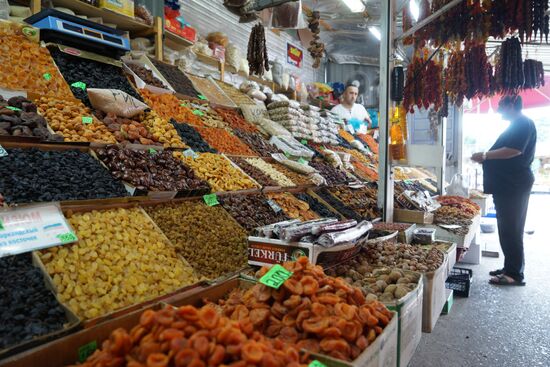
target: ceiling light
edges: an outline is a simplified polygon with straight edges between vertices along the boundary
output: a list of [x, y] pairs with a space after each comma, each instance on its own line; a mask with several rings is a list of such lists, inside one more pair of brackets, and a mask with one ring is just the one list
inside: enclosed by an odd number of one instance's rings
[[365, 11], [365, 6], [362, 0], [342, 0], [353, 13], [360, 13], [364, 11]]
[[373, 26], [369, 27], [369, 30], [372, 35], [380, 41], [382, 36], [380, 30], [376, 27]]
[[420, 9], [418, 4], [416, 0], [410, 0], [409, 7], [410, 12], [415, 21], [418, 21], [420, 14]]

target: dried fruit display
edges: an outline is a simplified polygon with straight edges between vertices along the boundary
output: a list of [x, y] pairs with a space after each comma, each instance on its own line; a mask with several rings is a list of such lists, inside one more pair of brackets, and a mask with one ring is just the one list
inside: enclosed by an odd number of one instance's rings
[[331, 187], [327, 189], [331, 194], [345, 205], [350, 208], [355, 212], [363, 219], [371, 220], [380, 216], [380, 211], [377, 205], [377, 191], [375, 187], [364, 186], [357, 188], [352, 188], [345, 186], [340, 186], [336, 187]]
[[247, 162], [244, 158], [236, 157], [232, 157], [231, 160], [240, 167], [243, 171], [257, 182], [263, 187], [278, 186], [277, 182], [274, 180], [260, 169]]
[[196, 190], [209, 191], [208, 184], [195, 176], [195, 172], [190, 168], [174, 157], [170, 151], [155, 152], [151, 152], [144, 150], [137, 150], [125, 149], [115, 146], [111, 146], [104, 149], [100, 149], [96, 153], [99, 158], [107, 167], [115, 178], [127, 182], [132, 185], [138, 190], [151, 191], [169, 191], [186, 192]]
[[142, 123], [132, 119], [119, 117], [111, 113], [103, 114], [105, 113], [96, 112], [96, 116], [106, 125], [108, 130], [113, 134], [118, 143], [128, 143], [146, 145], [155, 145], [160, 146], [163, 144], [158, 142]]
[[236, 111], [232, 109], [220, 108], [215, 108], [215, 110], [232, 129], [237, 129], [246, 132], [253, 133], [258, 132], [258, 129], [252, 124], [247, 121]]
[[373, 136], [366, 134], [357, 134], [357, 135], [361, 141], [365, 143], [371, 151], [372, 153], [378, 155], [379, 153], [379, 145], [377, 141], [375, 140]]
[[381, 302], [388, 303], [401, 299], [417, 287], [421, 277], [421, 274], [414, 272], [408, 272], [396, 269], [394, 270], [387, 268], [374, 268], [369, 265], [366, 254], [362, 253], [351, 260], [339, 265], [335, 268], [326, 271], [327, 275], [344, 278], [347, 283], [362, 290], [367, 300], [377, 300]]
[[42, 140], [59, 141], [63, 141], [62, 135], [51, 134], [47, 127], [47, 122], [42, 116], [37, 113], [37, 106], [32, 102], [24, 97], [13, 97], [6, 101], [0, 94], [0, 136], [9, 136], [36, 137]]
[[268, 193], [267, 196], [270, 199], [274, 200], [283, 210], [286, 215], [292, 219], [299, 219], [302, 221], [306, 221], [310, 220], [319, 219], [319, 217], [316, 213], [312, 211], [308, 203], [304, 201], [300, 200], [289, 193]]
[[215, 307], [208, 305], [198, 309], [192, 306], [183, 306], [179, 308], [167, 307], [159, 311], [147, 310], [141, 315], [139, 323], [129, 331], [121, 328], [114, 330], [99, 350], [78, 366], [87, 367], [117, 366], [123, 364], [129, 367], [206, 366], [275, 366], [306, 367], [309, 362], [308, 356], [301, 357], [298, 349], [278, 340], [269, 340], [254, 330], [250, 317], [236, 322], [220, 315]]
[[274, 181], [277, 182], [275, 186], [290, 187], [297, 185], [288, 177], [277, 169], [271, 164], [260, 158], [244, 158], [245, 162], [262, 171]]
[[341, 170], [337, 169], [333, 167], [328, 163], [318, 160], [314, 160], [309, 163], [311, 167], [315, 168], [322, 177], [327, 181], [327, 185], [337, 185], [344, 184], [350, 180], [345, 172]]
[[145, 208], [148, 213], [174, 245], [179, 253], [188, 261], [200, 277], [213, 279], [238, 270], [247, 264], [247, 232], [220, 206], [207, 206], [203, 202], [189, 201], [178, 204], [159, 205]]
[[0, 168], [0, 191], [8, 204], [19, 203], [63, 201], [72, 200], [85, 200], [124, 197], [128, 195], [122, 183], [115, 180], [99, 162], [87, 154], [76, 150], [58, 151], [42, 151], [35, 148], [29, 149], [7, 149], [10, 159], [3, 159]]
[[226, 95], [238, 106], [251, 105], [256, 105], [256, 102], [249, 97], [238, 89], [225, 83], [221, 81], [216, 81], [217, 85], [221, 88]]
[[[116, 139], [103, 123], [94, 118], [90, 110], [77, 100], [64, 100], [48, 97], [42, 97], [36, 101], [38, 108], [38, 112], [47, 119], [49, 126], [57, 133], [62, 135], [67, 142], [83, 142], [116, 143]], [[85, 118], [92, 118], [92, 123], [84, 123]]]
[[235, 135], [244, 142], [257, 153], [263, 157], [268, 157], [272, 154], [281, 153], [281, 151], [274, 146], [269, 143], [264, 139], [260, 133], [255, 133], [247, 132], [239, 130], [234, 130]]
[[426, 57], [426, 53], [423, 57], [418, 56], [418, 50], [407, 70], [406, 82], [405, 85], [403, 107], [411, 113], [414, 113], [414, 106], [420, 108], [428, 109], [433, 104], [436, 111], [440, 109], [443, 103], [443, 86], [442, 63]]
[[152, 136], [154, 141], [162, 143], [165, 148], [186, 148], [186, 145], [182, 141], [175, 127], [166, 120], [160, 117], [155, 111], [151, 110], [143, 114], [139, 118], [140, 122], [144, 125]]
[[467, 86], [466, 90], [465, 97], [469, 99], [476, 97], [480, 98], [491, 95], [491, 79], [493, 76], [493, 69], [491, 64], [489, 63], [486, 51], [485, 43], [467, 42], [466, 41], [464, 54], [465, 58], [464, 62], [466, 85]]
[[30, 253], [0, 258], [0, 278], [4, 280], [0, 289], [0, 346], [0, 350], [12, 347], [18, 344], [46, 334], [62, 330], [68, 321], [64, 310], [57, 301], [54, 294], [45, 286], [44, 277], [40, 269], [32, 265], [32, 257]]
[[299, 193], [294, 195], [300, 200], [305, 202], [309, 205], [311, 210], [318, 214], [322, 218], [338, 218], [338, 215], [334, 213], [323, 204], [319, 201], [313, 197], [305, 193]]
[[175, 129], [182, 140], [186, 144], [193, 150], [197, 152], [206, 153], [217, 153], [217, 151], [209, 146], [204, 140], [198, 132], [191, 126], [184, 123], [179, 123], [171, 118], [170, 123]]
[[187, 107], [195, 115], [200, 117], [200, 124], [197, 124], [197, 126], [205, 126], [219, 128], [226, 128], [226, 125], [223, 120], [221, 116], [205, 102], [198, 103], [196, 102], [186, 100], [182, 100], [180, 105]]
[[140, 92], [147, 104], [164, 119], [174, 119], [179, 122], [191, 124], [197, 126], [204, 126], [201, 121], [200, 117], [192, 113], [192, 110], [185, 106], [184, 101], [180, 100], [173, 94], [156, 94], [146, 89], [141, 89]]
[[413, 224], [407, 223], [394, 223], [376, 222], [378, 223], [373, 223], [373, 227], [376, 231], [376, 229], [380, 230], [397, 231], [404, 231], [410, 228]]
[[214, 192], [247, 190], [258, 188], [257, 184], [252, 181], [226, 158], [220, 155], [209, 153], [203, 153], [194, 158], [186, 156], [179, 152], [175, 152], [173, 155], [182, 160], [187, 165], [193, 169], [197, 177], [208, 182]]
[[[5, 24], [0, 27], [0, 45], [3, 51], [0, 56], [0, 85], [6, 88], [16, 90], [24, 90], [46, 96], [54, 96], [60, 98], [72, 98], [72, 94], [67, 84], [56, 67], [48, 51], [45, 47], [41, 47], [39, 43], [31, 41], [24, 36], [19, 34], [17, 30], [12, 29], [11, 25]], [[18, 27], [13, 23], [14, 28]]]
[[370, 266], [395, 268], [397, 269], [424, 272], [431, 272], [436, 270], [441, 267], [444, 261], [444, 253], [434, 248], [427, 250], [415, 245], [403, 244], [396, 244], [385, 242], [376, 244], [367, 244], [363, 251], [364, 257]]
[[455, 196], [443, 195], [437, 197], [437, 201], [443, 206], [453, 207], [459, 209], [471, 218], [479, 214], [481, 209], [479, 205], [467, 198], [459, 197], [461, 196]]
[[454, 104], [461, 107], [468, 90], [468, 81], [466, 77], [466, 59], [464, 51], [459, 48], [452, 50], [449, 56], [447, 68], [445, 70], [445, 86], [444, 88], [449, 97], [449, 100]]
[[176, 66], [171, 65], [157, 60], [151, 57], [150, 60], [156, 68], [162, 75], [171, 85], [174, 90], [178, 93], [192, 97], [197, 97], [199, 94], [194, 87], [192, 81]]
[[360, 162], [357, 161], [352, 163], [356, 170], [355, 169], [355, 174], [367, 181], [372, 182], [377, 182], [379, 178], [379, 174], [378, 174], [377, 170], [366, 165]]
[[252, 29], [248, 44], [247, 59], [249, 64], [250, 74], [253, 75], [263, 76], [265, 72], [270, 70], [268, 52], [266, 44], [265, 31], [263, 24], [257, 24]]
[[160, 88], [168, 88], [161, 80], [155, 77], [152, 71], [143, 66], [135, 64], [130, 63], [125, 65], [130, 69], [141, 79], [147, 84]]
[[61, 301], [66, 303], [76, 314], [85, 319], [100, 317], [116, 310], [161, 296], [196, 282], [197, 279], [191, 268], [182, 258], [178, 257], [173, 246], [140, 208], [96, 211], [68, 215], [68, 219], [80, 241], [73, 245], [54, 247], [40, 252], [40, 257], [52, 279]]
[[313, 182], [307, 175], [296, 172], [288, 168], [282, 164], [274, 161], [275, 162], [270, 163], [275, 169], [283, 174], [292, 181], [295, 185], [300, 186], [308, 186], [313, 185]]
[[240, 195], [238, 196], [224, 196], [219, 198], [222, 205], [241, 226], [250, 232], [256, 228], [279, 222], [280, 222], [290, 219], [281, 211], [276, 212], [267, 202], [268, 199], [262, 195]]
[[355, 139], [355, 138], [353, 135], [346, 131], [342, 129], [340, 129], [338, 133], [341, 138], [345, 139], [348, 143], [352, 143]]
[[495, 70], [495, 79], [500, 92], [504, 94], [513, 94], [523, 87], [525, 80], [523, 68], [522, 50], [519, 38], [515, 37], [506, 40], [502, 43]]
[[223, 153], [246, 156], [257, 156], [257, 154], [235, 136], [226, 130], [222, 129], [205, 127], [196, 127], [196, 129], [207, 143], [218, 151]]
[[[294, 274], [277, 290], [260, 283], [245, 291], [236, 289], [222, 304], [223, 314], [235, 320], [250, 319], [254, 329], [268, 337], [294, 344], [299, 348], [328, 355], [341, 360], [350, 361], [355, 359], [380, 335], [391, 320], [393, 316], [384, 305], [376, 301], [367, 302], [360, 289], [348, 285], [343, 279], [330, 277], [324, 274], [322, 267], [310, 264], [305, 256], [294, 262], [287, 262], [282, 265]], [[257, 275], [261, 276], [267, 273], [269, 268], [263, 267]]]
[[330, 193], [327, 188], [323, 188], [314, 191], [316, 195], [317, 195], [333, 208], [343, 215], [346, 219], [353, 219], [357, 221], [361, 221], [362, 217], [349, 207], [345, 205], [339, 200]]
[[[141, 97], [130, 83], [123, 72], [121, 67], [67, 54], [59, 50], [56, 46], [51, 46], [49, 50], [58, 68], [68, 84], [71, 85], [78, 82], [82, 82], [86, 84], [86, 88], [113, 89], [120, 90], [141, 101]], [[92, 107], [86, 90], [76, 87], [70, 86], [75, 97], [82, 101], [87, 107]]]
[[544, 66], [542, 62], [535, 60], [529, 59], [524, 60], [524, 72], [525, 78], [524, 89], [534, 89], [539, 88], [545, 85], [545, 75]]
[[188, 74], [188, 77], [192, 82], [196, 90], [200, 91], [204, 97], [206, 97], [209, 102], [218, 105], [226, 106], [230, 107], [234, 107], [235, 105], [231, 99], [225, 95], [221, 89], [217, 85], [214, 81], [208, 78], [203, 78]]

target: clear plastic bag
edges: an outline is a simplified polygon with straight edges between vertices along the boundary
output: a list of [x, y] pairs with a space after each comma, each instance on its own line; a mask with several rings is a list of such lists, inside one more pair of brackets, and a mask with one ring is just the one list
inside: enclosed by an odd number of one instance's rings
[[450, 195], [458, 196], [466, 198], [469, 198], [469, 186], [464, 176], [460, 174], [455, 174], [452, 179], [450, 184], [447, 188], [447, 194]]

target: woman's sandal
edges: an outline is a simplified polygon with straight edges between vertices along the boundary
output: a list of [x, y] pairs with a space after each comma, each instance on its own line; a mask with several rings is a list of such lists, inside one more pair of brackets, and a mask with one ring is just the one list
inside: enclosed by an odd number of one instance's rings
[[494, 277], [504, 274], [504, 269], [499, 269], [497, 270], [491, 271], [490, 270], [489, 275]]
[[523, 281], [516, 280], [503, 274], [494, 277], [489, 280], [489, 283], [494, 285], [511, 286], [524, 286], [527, 284]]

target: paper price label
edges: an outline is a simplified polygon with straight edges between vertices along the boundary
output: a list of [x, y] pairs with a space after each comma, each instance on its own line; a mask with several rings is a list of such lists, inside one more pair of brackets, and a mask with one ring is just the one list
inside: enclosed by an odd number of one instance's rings
[[204, 201], [208, 206], [212, 206], [219, 205], [218, 199], [216, 194], [210, 194], [208, 195], [204, 195], [203, 197]]
[[283, 283], [293, 275], [293, 273], [287, 270], [279, 264], [275, 264], [260, 280], [260, 283], [272, 288], [278, 289]]
[[3, 223], [3, 222], [0, 218], [0, 231], [4, 230], [5, 229]]
[[88, 357], [94, 353], [97, 348], [97, 343], [94, 339], [94, 341], [82, 346], [78, 349], [78, 358], [80, 363], [81, 363], [85, 362]]
[[47, 81], [51, 80], [52, 76], [50, 75], [52, 74], [47, 73], [43, 74], [43, 78]]
[[326, 365], [322, 363], [317, 360], [313, 360], [308, 366], [309, 367], [327, 367]]
[[82, 123], [88, 125], [88, 124], [92, 124], [93, 122], [93, 118], [89, 116], [83, 116], [82, 119]]
[[21, 109], [16, 107], [9, 106], [5, 106], [4, 108], [14, 111], [21, 111]]
[[196, 153], [191, 149], [188, 149], [184, 151], [183, 154], [185, 157], [190, 157], [194, 159], [198, 157], [198, 154]]
[[300, 144], [307, 145], [308, 143], [308, 141], [306, 139], [302, 139], [300, 142], [302, 143]]
[[7, 151], [0, 145], [0, 157], [3, 157], [8, 155]]
[[203, 112], [199, 110], [195, 110], [194, 109], [193, 114], [201, 117], [204, 116], [204, 112]]
[[75, 88], [79, 88], [83, 90], [86, 90], [86, 83], [82, 82], [78, 81], [80, 82], [76, 82], [70, 85]]
[[78, 241], [78, 239], [76, 235], [72, 232], [67, 232], [69, 233], [61, 234], [57, 235], [56, 237], [60, 240], [62, 244], [65, 244]]
[[158, 151], [152, 148], [149, 149], [149, 154], [152, 155], [154, 155], [158, 153]]
[[272, 209], [275, 213], [278, 213], [282, 211], [282, 208], [276, 203], [272, 200], [268, 200], [267, 202], [268, 204]]
[[198, 95], [198, 98], [201, 100], [207, 100], [207, 99], [204, 95], [200, 94], [202, 95]]
[[303, 158], [299, 158], [297, 162], [301, 164], [307, 165], [305, 164], [309, 163]]

